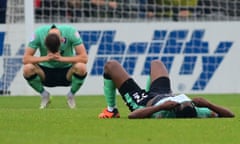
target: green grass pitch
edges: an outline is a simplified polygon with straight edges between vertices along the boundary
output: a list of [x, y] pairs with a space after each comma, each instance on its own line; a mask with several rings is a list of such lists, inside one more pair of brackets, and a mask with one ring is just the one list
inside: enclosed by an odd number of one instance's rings
[[[98, 115], [106, 105], [105, 100], [103, 96], [77, 96], [76, 98], [77, 108], [72, 110], [67, 107], [66, 101], [66, 97], [62, 96], [54, 96], [51, 104], [47, 109], [39, 110], [40, 96], [0, 96], [0, 143], [3, 144], [239, 144], [240, 140], [239, 134], [240, 126], [240, 120], [239, 118], [240, 110], [239, 106], [240, 102], [240, 94], [229, 94], [213, 95], [207, 94], [205, 97], [209, 100], [215, 103], [230, 108], [235, 114], [235, 118], [203, 119], [145, 119], [131, 120], [127, 119], [128, 110], [122, 101], [120, 96], [117, 97], [118, 106], [121, 117], [120, 119], [98, 119]], [[193, 98], [195, 95], [191, 95]]]

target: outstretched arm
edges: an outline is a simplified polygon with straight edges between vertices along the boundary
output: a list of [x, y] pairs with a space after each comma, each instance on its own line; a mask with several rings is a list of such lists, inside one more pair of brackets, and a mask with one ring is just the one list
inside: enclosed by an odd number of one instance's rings
[[130, 113], [128, 116], [129, 119], [144, 118], [149, 118], [152, 114], [161, 110], [168, 110], [172, 109], [178, 105], [179, 104], [173, 101], [166, 101], [166, 102], [160, 105], [156, 106], [151, 106], [140, 109], [138, 109]]
[[213, 111], [215, 113], [220, 117], [234, 117], [234, 114], [229, 110], [221, 106], [219, 106], [210, 102], [203, 98], [197, 97], [199, 98], [193, 98], [192, 100], [195, 105], [199, 107], [206, 107]]

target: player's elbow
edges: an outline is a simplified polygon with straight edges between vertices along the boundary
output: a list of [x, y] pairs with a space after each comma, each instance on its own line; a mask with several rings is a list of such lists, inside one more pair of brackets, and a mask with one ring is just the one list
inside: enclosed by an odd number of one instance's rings
[[232, 113], [228, 116], [232, 118], [236, 116]]
[[82, 63], [87, 64], [88, 62], [88, 56], [86, 55], [79, 55], [79, 60], [78, 61]]
[[87, 54], [84, 58], [84, 63], [87, 64], [88, 62], [88, 58]]
[[141, 119], [146, 118], [142, 116], [134, 113], [130, 113], [128, 116], [129, 119]]
[[224, 118], [231, 118], [235, 117], [234, 113], [233, 113], [229, 111], [229, 112], [219, 114], [218, 113], [219, 117]]
[[24, 56], [22, 59], [22, 64], [24, 65], [29, 64], [34, 62], [31, 62], [31, 58], [27, 56]]
[[231, 118], [235, 117], [235, 115], [234, 114], [230, 112], [230, 113], [220, 116], [220, 117]]
[[28, 63], [27, 59], [24, 57], [23, 57], [22, 61], [22, 65], [23, 63], [24, 65]]
[[137, 119], [137, 117], [133, 115], [129, 114], [128, 117], [128, 119]]
[[128, 119], [136, 119], [137, 118], [135, 114], [132, 112], [128, 115]]

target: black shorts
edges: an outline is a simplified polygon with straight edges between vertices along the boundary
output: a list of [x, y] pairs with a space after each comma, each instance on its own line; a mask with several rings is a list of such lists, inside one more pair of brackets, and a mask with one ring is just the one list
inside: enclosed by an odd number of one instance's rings
[[127, 79], [119, 89], [119, 93], [120, 93], [123, 99], [131, 111], [137, 109], [142, 106], [146, 106], [147, 102], [151, 99], [155, 97], [159, 97], [163, 98], [172, 94], [171, 93], [170, 81], [168, 77], [161, 77], [152, 82], [149, 92], [147, 92], [143, 89], [141, 89], [137, 83], [132, 79]]
[[71, 67], [70, 65], [70, 67], [62, 68], [50, 68], [39, 65], [40, 68], [44, 71], [45, 75], [45, 80], [43, 81], [43, 85], [48, 87], [65, 86], [70, 86], [71, 82], [72, 81], [68, 81], [66, 77], [67, 75], [67, 73]]
[[138, 85], [134, 80], [130, 78], [131, 79], [126, 80], [119, 89], [119, 93], [120, 93], [123, 99], [128, 107], [130, 111], [137, 109], [142, 106], [145, 106], [148, 100], [149, 100], [149, 96], [148, 95], [145, 91], [146, 90], [141, 89]]

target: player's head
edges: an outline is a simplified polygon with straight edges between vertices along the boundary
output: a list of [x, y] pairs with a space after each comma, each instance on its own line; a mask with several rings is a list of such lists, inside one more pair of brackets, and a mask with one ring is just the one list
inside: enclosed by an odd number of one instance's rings
[[56, 27], [57, 26], [53, 24], [50, 28], [50, 29], [47, 36], [46, 35], [45, 41], [45, 45], [47, 48], [49, 52], [54, 53], [58, 52], [59, 50], [59, 48], [61, 44], [61, 34], [60, 30]]
[[175, 108], [175, 113], [177, 118], [192, 118], [197, 117], [197, 113], [195, 108], [193, 104], [191, 103], [193, 102], [183, 102], [185, 103], [181, 103], [178, 107]]
[[49, 52], [50, 51], [51, 53], [55, 53], [59, 51], [59, 48], [61, 44], [60, 38], [57, 34], [53, 33], [49, 33], [46, 37], [45, 40], [45, 44]]
[[61, 32], [60, 31], [54, 23], [50, 28], [50, 31], [49, 29], [48, 34], [53, 34], [53, 33], [58, 35], [60, 39], [61, 37]]

